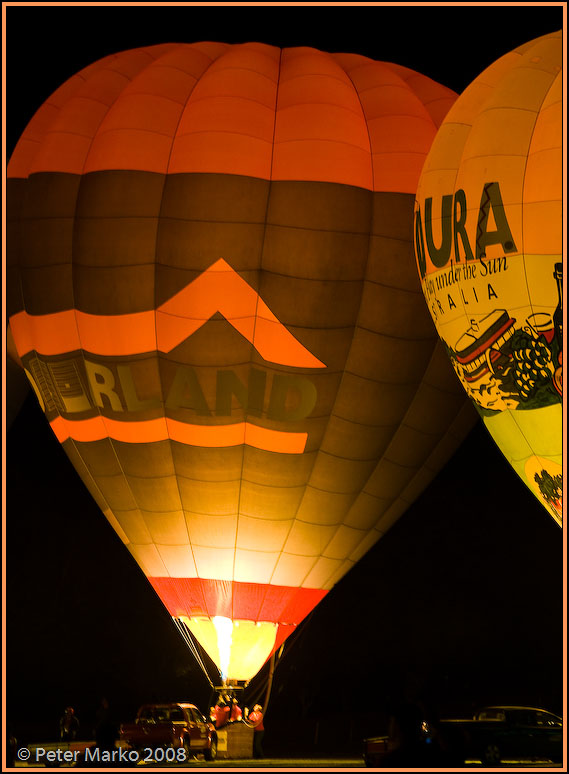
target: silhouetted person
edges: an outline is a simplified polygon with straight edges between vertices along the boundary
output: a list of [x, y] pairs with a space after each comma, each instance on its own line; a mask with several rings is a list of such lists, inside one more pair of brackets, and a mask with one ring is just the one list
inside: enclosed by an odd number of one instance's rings
[[79, 722], [72, 707], [67, 707], [63, 715], [60, 720], [60, 740], [66, 742], [70, 742], [75, 740], [79, 727]]
[[12, 729], [9, 724], [6, 730], [7, 743], [6, 746], [6, 763], [7, 767], [15, 767], [16, 755], [18, 743], [16, 738], [13, 733]]
[[115, 749], [116, 743], [119, 736], [118, 726], [112, 715], [109, 703], [107, 699], [103, 697], [96, 715], [95, 738], [97, 747], [103, 751], [111, 751]]
[[381, 762], [382, 768], [399, 768], [430, 767], [440, 765], [440, 753], [437, 742], [424, 732], [422, 725], [425, 719], [421, 710], [417, 705], [410, 703], [405, 703], [396, 708], [390, 717], [389, 726], [389, 750]]

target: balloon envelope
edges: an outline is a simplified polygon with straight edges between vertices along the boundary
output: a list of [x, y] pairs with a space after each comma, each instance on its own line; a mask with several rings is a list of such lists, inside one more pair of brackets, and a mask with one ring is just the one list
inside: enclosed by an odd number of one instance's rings
[[427, 304], [457, 373], [494, 439], [517, 473], [560, 524], [562, 516], [562, 313], [563, 239], [562, 182], [562, 32], [539, 37], [504, 56], [484, 71], [458, 99], [443, 123], [427, 159], [418, 187], [416, 221], [416, 255]]
[[24, 367], [53, 429], [97, 502], [172, 615], [186, 623], [228, 679], [248, 680], [328, 591], [381, 536], [432, 479], [473, 424], [473, 415], [441, 348], [424, 304], [413, 261], [412, 227], [414, 195], [420, 170], [439, 123], [456, 95], [413, 70], [348, 54], [326, 54], [311, 48], [283, 49], [261, 44], [198, 43], [162, 45], [110, 55], [71, 78], [40, 109], [19, 142], [10, 163], [8, 299], [11, 331]]

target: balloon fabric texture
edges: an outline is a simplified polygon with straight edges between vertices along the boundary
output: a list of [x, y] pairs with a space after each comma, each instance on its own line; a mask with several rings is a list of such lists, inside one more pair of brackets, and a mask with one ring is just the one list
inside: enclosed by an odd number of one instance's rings
[[348, 54], [327, 54], [314, 49], [208, 43], [155, 45], [107, 56], [72, 77], [38, 110], [16, 147], [8, 167], [8, 312], [15, 349], [51, 426], [93, 496], [173, 617], [187, 626], [217, 664], [224, 680], [249, 680], [311, 610], [387, 530], [433, 478], [472, 427], [475, 416], [452, 371], [424, 303], [413, 259], [413, 208], [419, 173], [440, 123], [456, 97], [450, 90], [407, 68]]
[[484, 423], [510, 464], [557, 522], [562, 522], [563, 271], [562, 146], [563, 93], [562, 76], [562, 33], [558, 32], [535, 39], [495, 61], [468, 87], [448, 113], [429, 154], [418, 186], [415, 222], [416, 256], [425, 299], [458, 377], [483, 418]]

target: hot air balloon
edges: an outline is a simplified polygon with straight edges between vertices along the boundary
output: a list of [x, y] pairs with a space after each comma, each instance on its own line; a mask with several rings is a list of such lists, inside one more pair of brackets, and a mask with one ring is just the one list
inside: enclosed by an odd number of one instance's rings
[[172, 615], [187, 626], [217, 664], [224, 680], [248, 681], [292, 631], [423, 490], [472, 427], [475, 415], [450, 369], [423, 301], [413, 259], [413, 204], [419, 172], [437, 128], [456, 96], [448, 89], [407, 68], [348, 54], [327, 54], [315, 49], [208, 43], [155, 45], [107, 56], [65, 82], [39, 110], [19, 141], [9, 165], [8, 299], [10, 327], [18, 353], [50, 425], [98, 504]]
[[488, 67], [462, 94], [444, 120], [425, 163], [418, 188], [415, 227], [417, 260], [425, 299], [456, 372], [489, 431], [510, 464], [560, 525], [562, 518], [562, 278], [563, 274], [562, 151], [562, 32], [542, 36], [510, 52]]

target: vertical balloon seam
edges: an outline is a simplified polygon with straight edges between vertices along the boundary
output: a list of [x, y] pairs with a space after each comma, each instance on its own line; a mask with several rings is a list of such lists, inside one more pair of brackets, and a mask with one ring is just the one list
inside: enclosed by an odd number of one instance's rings
[[[316, 450], [304, 489], [304, 494], [297, 504], [296, 511], [293, 522], [289, 530], [289, 536], [294, 525], [297, 521], [299, 511], [308, 489], [323, 491], [314, 485], [313, 480], [314, 469], [319, 459], [326, 454], [321, 447]], [[320, 558], [324, 556], [324, 552], [326, 548], [332, 541], [337, 533], [338, 529], [343, 523], [343, 521], [335, 523], [335, 532], [328, 540], [326, 546], [322, 546], [320, 554], [314, 556], [310, 569], [306, 570], [304, 578], [301, 584], [305, 582], [317, 565]], [[353, 81], [341, 63], [331, 54], [324, 55], [333, 61], [337, 68], [343, 71], [344, 75], [350, 80], [352, 87], [359, 99], [359, 95]], [[329, 422], [335, 412], [332, 407], [324, 433], [323, 440], [326, 436], [326, 434], [329, 430]], [[332, 570], [326, 581], [320, 581], [321, 587], [325, 587], [336, 570]], [[361, 281], [360, 300], [363, 290], [363, 280]], [[361, 116], [365, 123], [365, 117], [362, 109]], [[335, 399], [336, 404], [338, 397], [338, 392]], [[341, 382], [345, 376], [342, 373]], [[370, 154], [370, 167], [371, 165], [371, 152]], [[368, 243], [369, 241], [369, 233], [368, 235]]]
[[[83, 178], [83, 172], [78, 172], [79, 182], [75, 197], [75, 207], [73, 221], [73, 228], [71, 258], [71, 270], [73, 279], [73, 268], [76, 246], [77, 210]], [[103, 493], [91, 472], [85, 463], [85, 469], [88, 470], [97, 491], [101, 494], [102, 500], [106, 503], [109, 510], [114, 516], [114, 513], [108, 502], [107, 498]], [[75, 298], [75, 284], [72, 279], [71, 286], [71, 290], [73, 301], [73, 309], [76, 309]], [[108, 442], [120, 468], [120, 463], [111, 439], [109, 438]], [[77, 331], [77, 338], [80, 344], [80, 336], [79, 327], [76, 321], [76, 313], [74, 310], [73, 317]], [[75, 441], [70, 438], [70, 440], [75, 450], [79, 455], [79, 450]], [[122, 57], [120, 52], [108, 63], [115, 62]], [[85, 363], [85, 355], [82, 347], [79, 351], [84, 365]], [[96, 135], [98, 126], [90, 140], [90, 147], [92, 147], [93, 140]], [[104, 424], [104, 418], [99, 410], [98, 412]], [[111, 106], [107, 106], [106, 115]], [[101, 69], [108, 69], [108, 64]], [[88, 153], [85, 156], [83, 164], [85, 163]], [[88, 80], [87, 78], [84, 83], [87, 84]]]
[[[383, 534], [379, 529], [380, 523], [389, 517], [390, 512], [395, 508], [400, 500], [405, 501], [404, 497], [405, 493], [409, 488], [419, 473], [419, 469], [412, 465], [415, 471], [413, 476], [392, 499], [390, 505], [382, 513], [378, 518], [373, 529]], [[401, 464], [389, 459], [389, 449], [393, 444], [401, 426], [406, 426], [418, 432], [422, 432], [415, 428], [411, 425], [406, 423], [405, 419], [414, 406], [417, 399], [417, 393], [415, 393], [412, 398], [400, 423], [396, 428], [389, 444], [385, 447], [382, 458], [388, 460], [399, 468]], [[421, 100], [408, 80], [411, 73], [407, 74], [407, 78], [403, 77], [400, 71], [395, 71], [387, 62], [387, 68], [393, 72], [400, 81], [404, 84], [406, 88], [421, 105], [436, 134], [437, 127], [433, 118]], [[432, 348], [429, 362], [429, 366], [435, 356], [436, 345]], [[425, 383], [424, 374], [428, 372], [428, 365], [421, 378], [420, 384]], [[365, 485], [361, 492], [366, 492]], [[436, 330], [433, 335], [436, 336]], [[371, 493], [365, 493], [373, 496]], [[428, 341], [432, 341], [429, 337]]]
[[[267, 233], [268, 216], [273, 186], [273, 173], [276, 133], [277, 124], [279, 113], [279, 100], [281, 81], [284, 65], [285, 53], [282, 47], [279, 50], [279, 61], [275, 91], [275, 104], [273, 124], [273, 140], [271, 150], [270, 175], [269, 176], [263, 233], [260, 256], [259, 290], [261, 287], [261, 273], [263, 270], [263, 263], [265, 252], [265, 248]], [[264, 591], [263, 601], [259, 608], [260, 612], [265, 602], [268, 591], [268, 586], [272, 583], [276, 571], [284, 552], [285, 547], [296, 519], [296, 515], [293, 515], [288, 529], [282, 540], [280, 549], [278, 553], [278, 557], [273, 567], [267, 586]], [[307, 481], [303, 486], [304, 492], [306, 489]], [[257, 307], [260, 296], [259, 292], [257, 299]], [[244, 454], [241, 462], [244, 467]], [[239, 497], [241, 497], [241, 484]], [[242, 481], [243, 479], [243, 467], [242, 468]], [[300, 587], [302, 582], [298, 582]]]
[[[358, 88], [350, 72], [344, 64], [340, 63], [335, 55], [329, 55], [349, 80], [360, 106], [362, 120], [367, 134], [370, 172], [372, 186], [371, 191], [367, 192], [367, 197], [369, 201], [369, 226], [367, 232], [367, 251], [366, 262], [360, 284], [358, 314], [352, 328], [351, 343], [346, 356], [346, 363], [352, 348], [361, 313], [361, 302], [365, 288], [369, 269], [374, 213], [373, 200], [375, 193], [375, 172], [371, 138], [368, 121]], [[310, 476], [309, 483], [317, 460], [322, 454], [328, 454], [321, 449], [329, 429], [330, 420], [335, 416], [339, 416], [336, 412], [339, 399], [346, 374], [344, 367], [339, 383], [320, 447], [315, 456]], [[351, 493], [351, 503], [349, 507], [345, 506], [340, 523], [335, 525], [337, 529], [322, 549], [321, 555], [324, 557], [324, 553], [338, 534], [339, 527], [345, 524], [346, 517], [357, 499], [358, 493]], [[337, 573], [345, 564], [347, 557], [345, 557], [340, 565], [330, 572], [326, 580], [321, 583], [322, 587], [333, 585], [332, 580]], [[358, 545], [362, 542], [360, 538]], [[315, 567], [318, 557], [314, 564]]]
[[[255, 314], [253, 324], [253, 333], [249, 348], [251, 358], [255, 349], [254, 344], [257, 327], [257, 316], [261, 294], [263, 263], [267, 226], [267, 217], [272, 189], [273, 175], [274, 149], [278, 104], [278, 97], [282, 67], [283, 51], [279, 46], [279, 60], [277, 70], [277, 77], [274, 89], [273, 141], [271, 145], [271, 155], [265, 207], [265, 214], [259, 256], [259, 267], [257, 277], [258, 290], [255, 301]], [[232, 572], [233, 583], [235, 581], [236, 563], [239, 539], [239, 530], [241, 515], [241, 501], [245, 470], [245, 440], [241, 447], [241, 471], [238, 488], [236, 523], [233, 551]], [[268, 592], [268, 584], [265, 584], [263, 596], [263, 601], [259, 604], [255, 620], [257, 621]], [[231, 619], [235, 619], [235, 596], [232, 588], [231, 601]], [[244, 413], [245, 422], [248, 420], [249, 409], [248, 403]], [[270, 584], [278, 559], [268, 582]]]
[[[180, 487], [179, 478], [176, 471], [175, 459], [172, 446], [173, 442], [170, 431], [168, 431], [165, 441], [165, 445], [168, 449], [172, 463], [172, 468], [179, 500], [180, 512], [183, 518], [189, 545], [196, 572], [198, 567], [195, 556], [194, 547], [190, 539]], [[155, 259], [157, 256], [158, 232], [160, 224], [160, 212], [163, 206], [163, 198], [166, 184], [168, 177], [168, 167], [172, 152], [172, 148], [176, 138], [177, 129], [182, 118], [185, 107], [182, 105], [177, 125], [173, 133], [170, 144], [170, 150], [168, 160], [164, 174], [162, 184], [162, 192], [159, 209], [155, 243]], [[166, 563], [152, 530], [148, 528], [148, 524], [143, 512], [141, 510], [141, 515], [145, 524], [146, 524], [154, 546], [168, 577], [170, 577], [170, 571]], [[157, 351], [155, 355], [159, 378], [161, 381], [160, 358], [160, 353]], [[186, 99], [186, 106], [190, 99], [194, 89], [199, 80], [197, 77]], [[211, 66], [216, 59], [212, 59], [210, 55], [205, 55], [210, 61], [205, 70], [201, 72], [199, 77]], [[156, 289], [156, 277], [157, 263], [155, 260], [154, 267], [154, 289]], [[155, 337], [156, 335], [156, 315], [154, 315]], [[163, 414], [166, 419], [166, 411], [163, 404]], [[155, 298], [154, 308], [156, 308], [156, 293]], [[179, 46], [178, 49], [182, 49], [186, 46]], [[189, 48], [193, 48], [190, 44]]]
[[[118, 468], [122, 473], [122, 477], [129, 491], [135, 506], [150, 537], [154, 540], [152, 536], [152, 531], [149, 526], [146, 518], [138, 503], [128, 477], [125, 472], [118, 453], [112, 436], [112, 432], [108, 428], [108, 441], [116, 462]], [[145, 48], [144, 53], [148, 54], [150, 60], [145, 67], [139, 68], [135, 74], [128, 80], [131, 85], [137, 77], [151, 67], [162, 57], [168, 52], [173, 50], [175, 46], [171, 46], [167, 52], [162, 51], [156, 56]], [[104, 116], [99, 124], [99, 127], [116, 102], [116, 99], [108, 108]], [[100, 410], [99, 415], [104, 425], [107, 424], [104, 416]], [[81, 347], [81, 356], [85, 362], [85, 350]], [[98, 128], [91, 140], [91, 146], [98, 132]], [[88, 151], [84, 160], [84, 164], [86, 164], [89, 153]], [[157, 546], [156, 550], [162, 562], [163, 561]], [[83, 174], [81, 176], [80, 188], [84, 178]], [[117, 99], [122, 95], [122, 91], [117, 95]], [[77, 205], [79, 198], [79, 190], [76, 201]], [[133, 545], [129, 537], [129, 546]], [[73, 223], [77, 223], [76, 217]], [[78, 327], [78, 338], [79, 336], [79, 325]], [[145, 571], [148, 572], [148, 567]]]
[[[389, 519], [390, 514], [400, 501], [408, 505], [408, 500], [405, 499], [406, 494], [421, 471], [421, 469], [428, 466], [428, 462], [436, 452], [437, 448], [440, 446], [444, 439], [440, 438], [431, 451], [424, 464], [421, 468], [416, 468], [413, 476], [404, 486], [388, 507], [382, 513], [378, 519], [373, 529], [378, 531], [380, 535], [385, 534], [380, 528], [381, 523]], [[436, 385], [432, 384], [425, 380], [424, 376], [428, 371], [429, 367], [436, 355], [436, 351], [440, 344], [436, 341], [431, 351], [429, 365], [425, 370], [421, 379], [421, 384], [426, 384], [438, 391], [445, 392]], [[411, 423], [406, 423], [405, 419], [409, 414], [418, 398], [416, 393], [412, 399], [401, 421], [399, 426], [407, 426], [414, 431], [429, 434], [414, 427]], [[439, 127], [437, 127], [434, 120], [429, 114], [436, 134]], [[388, 460], [389, 445], [385, 451], [385, 456]], [[417, 207], [418, 201], [417, 196], [415, 192], [414, 200]], [[461, 408], [456, 413], [454, 422], [461, 412]], [[375, 497], [372, 493], [366, 493], [370, 496]], [[391, 445], [396, 435], [394, 435], [390, 444]], [[431, 469], [433, 473], [436, 473], [436, 469]], [[436, 328], [434, 334], [436, 338]], [[392, 461], [393, 464], [399, 464]], [[365, 492], [365, 488], [361, 491]]]
[[[122, 89], [107, 108], [90, 140], [89, 149], [84, 156], [83, 169], [80, 174], [79, 185], [75, 202], [75, 216], [73, 222], [74, 233], [73, 238], [73, 245], [76, 245], [77, 215], [77, 209], [80, 197], [81, 188], [83, 187], [85, 178], [85, 168], [89, 154], [101, 125], [123, 92]], [[116, 463], [135, 506], [149, 535], [152, 536], [146, 518], [140, 508], [128, 477], [125, 472], [110, 431], [108, 431], [108, 442]], [[136, 73], [129, 77], [123, 74], [130, 85], [138, 75], [154, 64], [156, 60], [148, 50], [142, 49], [150, 59], [145, 66], [137, 69]], [[106, 427], [105, 417], [99, 406], [98, 413], [104, 426]], [[85, 367], [85, 351], [81, 345], [80, 353]], [[117, 54], [117, 59], [124, 55], [128, 56], [131, 51]], [[74, 274], [72, 270], [72, 292], [74, 295], [75, 285], [73, 278]], [[81, 340], [79, 327], [77, 324], [77, 335], [80, 345]], [[72, 267], [74, 263], [75, 247], [72, 247]], [[129, 547], [134, 547], [129, 537]], [[73, 307], [75, 311], [77, 307], [74, 301]], [[74, 311], [74, 319], [78, 312]], [[143, 562], [145, 569], [147, 564]], [[114, 511], [110, 509], [114, 516]]]
[[[533, 139], [542, 109], [544, 103], [552, 89], [557, 76], [553, 75], [539, 106], [536, 111], [531, 133], [528, 144], [528, 151], [525, 160], [523, 179], [521, 185], [521, 229], [522, 233], [521, 238], [521, 253], [523, 261], [524, 275], [529, 304], [532, 314], [534, 311], [534, 307], [529, 285], [526, 267], [525, 232], [524, 231], [524, 194], [527, 169]], [[529, 59], [529, 55], [533, 49], [533, 47], [524, 55]], [[522, 58], [520, 65], [525, 61]]]
[[[536, 110], [531, 133], [528, 139], [528, 154], [526, 154], [522, 179], [519, 191], [520, 197], [521, 219], [521, 237], [520, 256], [522, 261], [526, 290], [528, 301], [528, 305], [532, 313], [534, 308], [526, 271], [525, 239], [524, 236], [524, 196], [525, 180], [527, 172], [528, 156], [531, 145], [532, 138], [534, 134], [541, 107], [544, 97], [541, 101], [540, 107]], [[516, 64], [512, 66], [510, 71], [524, 66], [526, 60], [530, 58], [530, 55], [535, 45], [535, 41], [530, 44], [530, 48], [524, 52], [520, 52], [520, 56]], [[522, 435], [527, 443], [527, 439], [521, 428], [519, 428]], [[524, 108], [525, 111], [532, 112], [526, 108]], [[512, 416], [515, 423], [515, 418]]]
[[[154, 267], [153, 278], [154, 300], [153, 308], [157, 309], [156, 286], [156, 275], [158, 263], [158, 244], [160, 224], [160, 217], [163, 205], [163, 201], [172, 149], [176, 134], [185, 105], [181, 105], [178, 119], [171, 136], [168, 156], [162, 178], [161, 192], [158, 209], [154, 246]], [[171, 433], [169, 427], [163, 445], [170, 457], [176, 491], [179, 503], [180, 513], [183, 517], [187, 533], [187, 527], [179, 483], [173, 455]], [[159, 383], [162, 388], [162, 374], [160, 366], [161, 355], [158, 346], [157, 320], [156, 313], [154, 313], [154, 336], [157, 343], [154, 357]], [[168, 576], [170, 576], [170, 571], [165, 561], [153, 531], [149, 529], [150, 536]], [[167, 423], [167, 414], [164, 399], [164, 393], [161, 388], [160, 392], [162, 404], [161, 412]], [[192, 546], [188, 535], [188, 542], [195, 566], [195, 559]], [[195, 82], [187, 95], [188, 101], [195, 86]], [[183, 46], [178, 46], [173, 50], [180, 50]], [[143, 513], [143, 521], [147, 523]], [[156, 62], [160, 61], [159, 57]]]
[[[319, 448], [314, 456], [311, 468], [305, 488], [305, 495], [308, 488], [319, 490], [312, 481], [315, 467], [318, 460], [328, 453]], [[337, 61], [337, 58], [328, 53], [328, 58], [332, 60], [337, 67], [339, 67], [349, 79], [357, 95], [357, 91], [352, 80], [341, 63]], [[323, 557], [327, 546], [330, 544], [337, 534], [338, 528], [343, 522], [336, 522], [334, 534], [328, 540], [327, 544], [321, 547], [320, 557]], [[315, 556], [310, 569], [305, 576], [305, 580], [318, 564], [319, 556]], [[323, 436], [323, 442], [329, 430], [329, 421], [334, 415], [334, 409], [332, 408]], [[330, 576], [325, 581], [321, 581], [321, 586], [325, 587], [328, 583]], [[297, 509], [297, 515], [302, 503], [302, 499], [298, 504]], [[342, 375], [338, 389], [341, 390]], [[336, 393], [335, 403], [338, 398], [338, 393]], [[362, 292], [360, 289], [360, 298]]]
[[[289, 529], [288, 534], [289, 536], [294, 525], [297, 521], [298, 512], [302, 504], [308, 488], [317, 489], [311, 482], [315, 465], [322, 454], [326, 454], [320, 449], [315, 450], [310, 471], [308, 474], [306, 482], [303, 487], [304, 493], [302, 497], [299, 501], [296, 508], [296, 513]], [[322, 555], [322, 553], [313, 557], [311, 567], [305, 571], [304, 579], [301, 584], [305, 582], [318, 563], [319, 559]], [[347, 74], [342, 66], [333, 55], [320, 52], [320, 54], [334, 61], [335, 65], [344, 71], [345, 76]], [[320, 587], [324, 588], [328, 584], [328, 580], [319, 582]], [[332, 536], [327, 543], [329, 544], [333, 538]], [[328, 429], [324, 430], [325, 435]], [[329, 418], [333, 415], [333, 410]], [[334, 526], [338, 527], [338, 523]]]
[[[223, 54], [219, 53], [217, 57], [212, 58], [211, 54], [207, 55], [210, 61], [206, 68], [201, 71], [187, 95], [185, 104], [181, 108], [177, 123], [172, 136], [169, 153], [164, 175], [158, 215], [154, 254], [155, 258], [154, 267], [154, 309], [157, 309], [156, 283], [156, 273], [158, 269], [158, 244], [161, 219], [164, 203], [164, 196], [168, 179], [170, 164], [173, 148], [184, 113], [190, 102], [196, 86], [200, 79]], [[169, 435], [167, 446], [171, 458], [177, 492], [180, 503], [180, 511], [182, 515], [188, 540], [189, 547], [194, 565], [196, 576], [200, 578], [193, 542], [192, 542], [181, 490], [178, 472], [176, 466], [173, 444], [175, 443]], [[157, 345], [156, 359], [159, 381], [162, 387], [162, 374], [160, 366], [161, 355]], [[156, 326], [157, 318], [155, 313], [154, 317], [156, 341], [158, 345], [157, 330]], [[166, 569], [167, 576], [171, 577], [170, 570], [162, 560]], [[163, 413], [166, 418], [166, 407], [163, 399]], [[162, 558], [160, 550], [157, 545], [156, 549]], [[178, 47], [184, 51], [185, 46]], [[161, 389], [162, 397], [165, 393]]]
[[[269, 208], [273, 185], [273, 172], [275, 145], [276, 129], [279, 107], [279, 90], [284, 64], [284, 52], [282, 48], [279, 48], [279, 63], [277, 73], [277, 79], [275, 87], [275, 98], [273, 124], [273, 140], [271, 146], [271, 155], [268, 184], [265, 211], [265, 216], [263, 224], [263, 233], [259, 258], [259, 292], [262, 285], [263, 258], [265, 251]], [[259, 612], [260, 612], [267, 597], [268, 592], [281, 557], [283, 553], [283, 549], [295, 518], [293, 518], [287, 534], [281, 542], [281, 547], [278, 551], [278, 557], [273, 566], [270, 577], [264, 586], [263, 601], [259, 606]], [[239, 491], [238, 522], [234, 558], [234, 564], [236, 558], [238, 531], [239, 527], [241, 494], [244, 477], [244, 454], [242, 460], [242, 473]], [[262, 293], [258, 292], [256, 302], [256, 310], [258, 306], [261, 294]], [[256, 331], [257, 316], [255, 316], [254, 327]]]
[[[531, 137], [529, 143], [529, 148], [524, 171], [524, 179], [521, 187], [522, 193], [522, 216], [521, 220], [522, 236], [522, 253], [524, 261], [524, 273], [530, 306], [532, 313], [534, 308], [530, 292], [528, 281], [527, 271], [525, 271], [526, 262], [526, 258], [524, 234], [524, 223], [523, 212], [524, 200], [523, 193], [525, 186], [525, 180], [529, 158], [532, 142], [543, 105], [550, 93], [557, 79], [558, 75], [553, 75], [541, 102], [539, 108], [536, 112], [536, 118], [533, 125]], [[535, 453], [522, 427], [518, 421], [515, 411], [510, 411], [513, 420], [520, 433], [534, 454]], [[559, 516], [552, 507], [548, 503], [548, 506], [554, 518], [562, 529], [563, 523]], [[563, 455], [563, 442], [561, 445], [561, 452]], [[527, 474], [524, 470], [524, 475], [527, 482]], [[563, 425], [560, 433], [563, 435]], [[525, 54], [528, 56], [532, 49]], [[544, 456], [536, 454], [539, 457]], [[537, 39], [542, 41], [542, 38]]]
[[[303, 493], [297, 503], [295, 512], [292, 517], [286, 536], [283, 542], [283, 549], [287, 542], [298, 519], [298, 513], [301, 507], [307, 492], [308, 488], [311, 488], [311, 482], [314, 469], [322, 449], [317, 449], [313, 456], [312, 463], [310, 467], [310, 471], [307, 471], [305, 483], [303, 485]], [[317, 564], [319, 559], [319, 555], [314, 555], [309, 569], [306, 569], [304, 576], [299, 582], [299, 588], [305, 583], [310, 574], [314, 569]], [[336, 62], [333, 56], [323, 52], [319, 52], [320, 55], [334, 61], [334, 64], [342, 69], [338, 62]], [[275, 117], [275, 127], [278, 114], [278, 102]], [[284, 62], [281, 54], [281, 62], [283, 68]], [[273, 576], [276, 569], [276, 565], [273, 571]], [[333, 413], [331, 410], [329, 419]], [[324, 429], [324, 438], [326, 433]]]
[[[370, 132], [369, 131], [369, 126], [359, 91], [355, 89], [361, 104], [368, 134], [372, 172], [372, 178], [373, 186], [371, 195], [372, 199], [376, 195], [375, 174], [375, 166]], [[370, 254], [371, 252], [371, 238], [373, 231], [374, 205], [372, 200], [370, 211], [370, 227], [368, 233], [368, 250], [365, 274], [362, 284], [362, 294], [368, 279]], [[367, 478], [367, 482], [361, 487], [360, 493], [365, 493], [370, 480], [378, 466], [385, 457], [397, 433], [397, 428], [396, 428], [390, 442], [384, 449], [380, 458], [375, 460], [373, 467]], [[413, 96], [416, 100], [420, 101], [412, 89], [400, 75], [399, 73], [394, 73], [395, 77], [401, 82], [406, 93]], [[390, 503], [386, 511], [381, 514], [375, 524], [374, 529], [378, 526], [377, 525], [391, 509], [402, 492], [390, 499]], [[358, 314], [358, 318], [355, 323], [353, 337], [359, 324], [362, 308], [360, 303]], [[386, 65], [383, 63], [374, 63], [373, 67], [379, 70]], [[357, 493], [350, 507], [346, 513], [346, 517], [358, 498]], [[407, 407], [406, 415], [408, 413], [413, 402]], [[429, 114], [429, 118], [434, 125], [434, 123]], [[357, 550], [357, 546], [352, 552], [352, 554]], [[345, 370], [341, 378], [344, 379]], [[347, 73], [350, 78], [352, 77]]]
[[[399, 71], [395, 71], [388, 65], [390, 64], [385, 65], [395, 76], [398, 80], [402, 82], [406, 91], [416, 100], [419, 102], [427, 119], [433, 127], [436, 132], [436, 129], [434, 119], [426, 109], [423, 103], [412, 87], [402, 75]], [[396, 506], [398, 501], [404, 498], [404, 494], [409, 488], [416, 476], [418, 472], [417, 469], [411, 481], [407, 482], [401, 491], [391, 499], [390, 504], [386, 510], [381, 515], [376, 522], [374, 529], [378, 531], [379, 533], [378, 537], [381, 536], [382, 532], [378, 530], [379, 523], [384, 520], [392, 509]], [[397, 432], [396, 430], [389, 445], [385, 449], [382, 459], [388, 459], [387, 455], [389, 451], [389, 447], [393, 442]], [[408, 414], [416, 398], [415, 395], [412, 401], [407, 408], [406, 415]], [[361, 492], [367, 494], [375, 498], [374, 494], [366, 493], [365, 484]], [[357, 551], [357, 546], [348, 559]], [[431, 362], [434, 354], [434, 349], [431, 355]], [[373, 65], [376, 67], [379, 65], [375, 64]], [[374, 470], [378, 467], [376, 466], [374, 466]], [[375, 172], [375, 166], [374, 168], [374, 174]], [[374, 185], [374, 191], [375, 189], [375, 183]], [[373, 474], [373, 471], [370, 476]], [[375, 173], [374, 178], [375, 180]]]
[[[341, 63], [337, 61], [333, 55], [328, 54], [327, 56], [335, 62], [336, 66], [340, 67], [343, 71], [345, 75], [349, 78], [355, 91], [359, 100], [359, 94], [357, 94], [357, 90], [353, 81]], [[311, 469], [313, 471], [318, 458], [323, 454], [325, 454], [322, 449], [318, 449], [313, 461]], [[305, 486], [305, 493], [307, 487], [319, 489], [312, 484], [311, 485], [312, 471], [309, 476], [308, 480]], [[322, 586], [326, 586], [332, 576], [336, 571], [332, 571], [332, 575], [328, 577], [328, 580], [322, 582]], [[312, 566], [313, 570], [318, 561], [318, 557], [315, 557]], [[363, 281], [362, 280], [360, 295], [360, 299], [363, 291]], [[338, 528], [344, 522], [342, 521], [334, 525]], [[305, 579], [307, 578], [311, 571], [312, 570], [308, 570], [305, 575]], [[302, 499], [298, 504], [297, 509], [297, 513], [302, 503]], [[327, 546], [334, 539], [334, 535], [328, 541]], [[369, 131], [366, 122], [366, 130], [368, 133], [368, 140], [369, 138]], [[362, 111], [362, 117], [365, 122], [365, 118]], [[371, 163], [371, 152], [370, 154], [370, 165]], [[333, 409], [330, 416], [333, 416]], [[337, 533], [337, 529], [334, 534], [335, 536]], [[368, 259], [369, 257], [369, 249], [368, 251]], [[324, 430], [325, 434], [326, 434], [327, 430]], [[289, 530], [289, 535], [292, 527]], [[368, 243], [369, 241], [369, 234], [368, 236]], [[361, 99], [360, 104], [361, 106]], [[296, 521], [296, 515], [295, 518]]]

